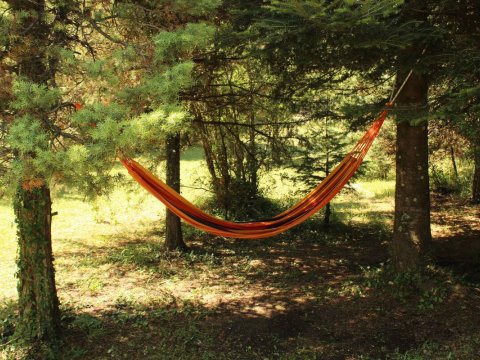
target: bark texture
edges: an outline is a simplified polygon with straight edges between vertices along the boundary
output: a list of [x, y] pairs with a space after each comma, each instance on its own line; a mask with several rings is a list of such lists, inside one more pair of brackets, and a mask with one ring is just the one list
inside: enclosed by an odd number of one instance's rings
[[455, 180], [458, 184], [459, 179], [459, 175], [457, 166], [456, 162], [455, 151], [453, 147], [454, 146], [450, 146], [450, 158], [451, 156], [452, 167], [454, 172], [455, 178]]
[[478, 146], [474, 151], [474, 170], [472, 186], [472, 202], [475, 204], [480, 204], [480, 146]]
[[[51, 230], [51, 204], [50, 193], [47, 183], [42, 179], [33, 175], [31, 179], [19, 182], [14, 200], [14, 209], [16, 217], [18, 241], [17, 276], [18, 280], [19, 310], [19, 324], [17, 331], [22, 338], [27, 341], [40, 341], [53, 344], [57, 341], [60, 335], [60, 320], [59, 303], [56, 290], [52, 251]], [[16, 73], [30, 82], [47, 86], [54, 81], [54, 74], [52, 68], [48, 66], [49, 28], [45, 21], [45, 1], [18, 0], [8, 2], [15, 17], [19, 19], [21, 25], [19, 39], [12, 51], [11, 59], [16, 63]], [[16, 154], [18, 162], [29, 162], [36, 154]], [[48, 114], [37, 113], [33, 116], [42, 117], [42, 124], [48, 124]]]
[[407, 109], [398, 113], [396, 152], [396, 181], [394, 231], [392, 245], [392, 259], [398, 270], [404, 271], [420, 267], [426, 254], [428, 253], [431, 242], [429, 181], [428, 166], [428, 134], [426, 122], [414, 127], [410, 122], [416, 120], [421, 116], [425, 114], [427, 102], [428, 83], [425, 77], [421, 75], [413, 74], [398, 98], [397, 104], [400, 108]]
[[[180, 193], [180, 134], [178, 133], [173, 135], [169, 135], [166, 140], [166, 183], [176, 191]], [[187, 248], [183, 240], [183, 237], [180, 218], [168, 209], [167, 208], [166, 215], [165, 244], [166, 250], [186, 250]]]
[[23, 339], [45, 341], [51, 343], [56, 342], [60, 333], [60, 322], [59, 303], [56, 290], [54, 274], [51, 234], [51, 202], [49, 189], [42, 184], [40, 187], [31, 189], [18, 188], [14, 200], [14, 209], [18, 228], [17, 232], [19, 249], [17, 263], [18, 269], [17, 273], [18, 281], [19, 308], [20, 318], [18, 330]]

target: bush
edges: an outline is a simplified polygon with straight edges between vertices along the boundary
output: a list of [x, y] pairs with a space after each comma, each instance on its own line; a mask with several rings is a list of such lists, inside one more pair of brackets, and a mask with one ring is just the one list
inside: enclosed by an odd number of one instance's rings
[[471, 172], [467, 163], [459, 169], [458, 178], [451, 169], [447, 168], [441, 164], [431, 164], [430, 181], [431, 190], [441, 194], [454, 194], [462, 196], [468, 196], [470, 191], [471, 181]]
[[15, 305], [12, 301], [5, 304], [5, 307], [0, 307], [0, 344], [9, 341], [10, 337], [14, 334], [15, 330], [16, 315], [14, 309]]
[[248, 192], [240, 186], [231, 191], [228, 201], [228, 209], [225, 209], [218, 200], [215, 195], [204, 199], [199, 205], [203, 209], [208, 212], [233, 221], [255, 221], [266, 218], [269, 218], [276, 215], [282, 211], [280, 205], [276, 202], [269, 199], [262, 194], [259, 194], [255, 196], [248, 196]]

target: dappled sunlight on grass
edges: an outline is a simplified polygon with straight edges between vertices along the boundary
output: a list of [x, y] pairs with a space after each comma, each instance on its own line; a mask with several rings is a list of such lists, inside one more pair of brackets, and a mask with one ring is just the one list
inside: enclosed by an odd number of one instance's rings
[[[165, 252], [162, 247], [164, 207], [132, 181], [90, 204], [73, 195], [54, 193], [53, 205], [59, 216], [54, 216], [53, 229], [56, 275], [66, 331], [66, 347], [63, 354], [68, 359], [140, 358], [151, 359], [261, 359], [274, 357], [280, 359], [339, 358], [368, 359], [354, 354], [383, 358], [397, 349], [399, 354], [422, 347], [424, 342], [431, 341], [454, 344], [467, 335], [478, 336], [477, 320], [472, 314], [477, 313], [478, 297], [446, 272], [435, 281], [414, 277], [400, 280], [389, 274], [388, 251], [393, 215], [393, 182], [359, 180], [352, 186], [354, 190], [344, 190], [333, 202], [333, 222], [328, 228], [322, 225], [322, 212], [282, 235], [262, 240], [239, 240], [213, 237], [184, 224], [185, 238], [190, 248], [187, 253]], [[0, 205], [0, 230], [3, 236], [0, 243], [0, 302], [15, 298], [15, 229], [10, 206]], [[201, 160], [201, 149], [187, 151], [182, 162], [182, 192], [191, 201], [207, 195], [202, 179], [208, 174]], [[263, 188], [283, 208], [295, 201], [294, 185], [277, 170], [261, 177]], [[441, 214], [456, 222], [474, 215], [434, 211], [434, 220], [443, 227]], [[456, 333], [445, 340], [445, 331]], [[12, 313], [13, 305], [4, 308]], [[454, 313], [460, 306], [463, 314]], [[420, 313], [423, 322], [416, 321]], [[445, 323], [437, 322], [440, 315]]]
[[395, 180], [361, 180], [356, 183], [357, 187], [353, 186], [363, 197], [387, 200], [391, 201], [393, 199], [395, 191]]
[[[160, 230], [163, 226], [162, 219], [165, 213], [164, 206], [128, 177], [126, 187], [119, 187], [106, 196], [99, 197], [93, 203], [85, 201], [79, 196], [74, 196], [61, 189], [52, 191], [53, 211], [59, 214], [53, 218], [52, 227], [53, 247], [56, 257], [57, 277], [60, 287], [77, 284], [75, 273], [70, 273], [64, 286], [62, 271], [67, 270], [74, 270], [79, 267], [85, 272], [79, 276], [78, 281], [89, 282], [84, 264], [90, 267], [89, 260], [98, 248], [112, 248], [120, 245], [119, 233], [127, 234], [130, 240], [139, 240], [139, 235], [145, 227], [153, 227]], [[15, 265], [16, 247], [15, 235], [16, 231], [13, 214], [10, 204], [3, 201], [0, 205], [0, 273], [2, 281], [0, 287], [0, 301], [16, 297]], [[182, 161], [182, 170], [184, 177], [182, 192], [186, 197], [192, 200], [204, 194], [204, 190], [190, 188], [197, 187], [197, 181], [207, 174], [201, 158], [201, 152], [198, 148], [187, 151], [186, 156], [190, 161]], [[159, 176], [163, 176], [162, 172], [163, 164], [159, 164]], [[156, 241], [160, 242], [162, 238], [157, 238]], [[92, 272], [99, 271], [95, 268]], [[125, 172], [120, 168], [120, 172]]]
[[16, 224], [15, 226], [13, 211], [11, 207], [4, 203], [0, 203], [0, 281], [0, 303], [7, 299], [15, 298], [16, 294], [16, 282], [14, 278], [14, 274], [16, 270], [15, 262], [16, 252], [16, 241], [15, 237], [16, 231]]
[[375, 180], [373, 181], [359, 181], [353, 184], [351, 189], [345, 189], [338, 197], [333, 200], [333, 211], [339, 212], [338, 216], [342, 222], [349, 224], [363, 224], [374, 223], [380, 226], [391, 228], [393, 221], [393, 217], [394, 203], [393, 199], [394, 187], [394, 181], [379, 182]]

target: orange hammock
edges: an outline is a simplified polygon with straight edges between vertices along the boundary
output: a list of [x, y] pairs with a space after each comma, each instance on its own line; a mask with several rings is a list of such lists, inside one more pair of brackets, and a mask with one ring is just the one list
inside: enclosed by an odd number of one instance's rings
[[[388, 109], [384, 109], [379, 116], [354, 148], [316, 188], [291, 208], [268, 220], [238, 223], [224, 220], [211, 216], [195, 206], [134, 160], [126, 158], [119, 159], [134, 179], [141, 185], [169, 208], [175, 214], [191, 225], [215, 235], [226, 237], [250, 239], [266, 238], [279, 234], [301, 223], [317, 212], [329, 203], [334, 196], [339, 193], [360, 166], [370, 147], [377, 135], [388, 113]], [[386, 105], [391, 107], [391, 102]]]

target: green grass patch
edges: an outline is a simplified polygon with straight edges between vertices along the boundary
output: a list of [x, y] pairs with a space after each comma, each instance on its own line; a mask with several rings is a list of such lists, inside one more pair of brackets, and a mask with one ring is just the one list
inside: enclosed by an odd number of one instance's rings
[[[457, 292], [454, 287], [462, 282], [438, 267], [432, 267], [425, 273], [411, 273], [400, 277], [389, 267], [387, 246], [392, 226], [394, 182], [359, 179], [350, 190], [344, 190], [332, 201], [333, 219], [330, 227], [323, 227], [321, 212], [299, 226], [281, 235], [269, 239], [248, 241], [214, 237], [184, 224], [184, 235], [190, 250], [186, 253], [166, 253], [162, 246], [164, 207], [132, 181], [92, 203], [63, 190], [53, 192], [54, 209], [53, 240], [58, 291], [62, 306], [62, 319], [65, 331], [65, 344], [58, 354], [60, 359], [299, 359], [471, 359], [480, 349], [472, 290], [467, 283]], [[0, 203], [0, 338], [0, 360], [21, 358], [25, 349], [14, 341], [9, 343], [16, 319], [14, 300], [16, 296], [15, 265], [16, 248], [14, 218], [9, 204]], [[182, 155], [182, 194], [199, 204], [210, 196], [207, 186], [208, 174], [203, 164], [201, 148], [191, 148]], [[282, 168], [261, 175], [261, 190], [268, 200], [264, 210], [281, 211], [296, 201], [295, 184], [282, 175]], [[162, 164], [156, 171], [162, 176]], [[443, 342], [442, 335], [452, 334]], [[468, 312], [462, 319], [460, 312]]]

